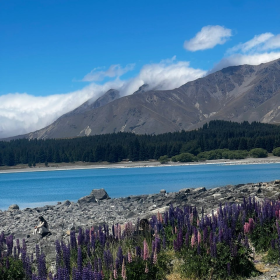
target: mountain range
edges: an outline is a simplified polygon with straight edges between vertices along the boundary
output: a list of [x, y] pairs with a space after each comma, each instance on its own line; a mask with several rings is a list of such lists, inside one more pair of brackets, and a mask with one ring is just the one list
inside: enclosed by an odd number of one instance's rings
[[144, 84], [133, 94], [121, 97], [120, 92], [114, 89], [110, 90], [94, 102], [89, 100], [74, 110], [63, 115], [50, 125], [40, 130], [23, 135], [9, 138], [9, 139], [24, 138], [32, 139], [63, 138], [119, 132], [132, 132], [138, 134], [157, 134], [161, 133], [195, 129], [214, 119], [236, 121], [256, 121], [275, 124], [280, 123], [280, 59], [255, 66], [251, 65], [231, 66], [210, 74], [202, 78], [192, 81], [172, 90], [149, 90], [149, 85]]

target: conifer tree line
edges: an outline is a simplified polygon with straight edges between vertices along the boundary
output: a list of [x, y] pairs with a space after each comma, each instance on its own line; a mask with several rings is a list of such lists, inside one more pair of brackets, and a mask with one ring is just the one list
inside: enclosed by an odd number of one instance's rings
[[67, 139], [56, 139], [36, 140], [20, 139], [8, 141], [0, 141], [0, 165], [13, 166], [19, 164], [25, 164], [34, 165], [37, 163], [54, 163], [82, 161], [87, 162], [98, 162], [103, 161], [114, 162], [118, 162], [124, 159], [128, 159], [132, 161], [157, 159], [161, 156], [166, 155], [170, 158], [181, 153], [187, 152], [196, 155], [202, 152], [218, 149], [241, 150], [250, 150], [254, 148], [262, 148], [270, 152], [275, 148], [280, 146], [280, 126], [255, 122], [250, 123], [248, 122], [238, 123], [219, 120], [215, 120], [207, 123], [201, 128], [191, 131], [185, 131], [155, 135], [138, 135], [131, 133], [122, 133], [124, 132]]

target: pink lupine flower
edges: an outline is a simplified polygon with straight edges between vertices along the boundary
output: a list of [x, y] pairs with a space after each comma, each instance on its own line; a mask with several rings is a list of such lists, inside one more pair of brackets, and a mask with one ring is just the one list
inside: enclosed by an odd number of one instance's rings
[[117, 271], [115, 268], [113, 271], [114, 279], [117, 279], [118, 278]]
[[163, 222], [163, 218], [161, 212], [159, 216], [159, 221], [162, 223]]
[[192, 225], [193, 221], [193, 214], [191, 212], [190, 217], [190, 222]]
[[132, 261], [132, 256], [129, 250], [128, 255], [128, 263], [131, 263]]
[[147, 268], [147, 264], [146, 262], [145, 273], [148, 273], [149, 271], [148, 266]]
[[118, 238], [120, 241], [121, 237], [121, 225], [118, 225]]
[[143, 260], [147, 260], [149, 256], [149, 250], [148, 245], [146, 239], [144, 239], [143, 246], [144, 246], [143, 251]]
[[252, 232], [254, 227], [254, 222], [253, 218], [249, 218], [249, 228], [250, 232]]
[[199, 219], [197, 219], [197, 226], [199, 226]]
[[155, 249], [153, 256], [153, 264], [156, 264], [157, 262], [157, 252]]
[[126, 269], [124, 261], [124, 260], [123, 258], [122, 271], [122, 278], [125, 280], [126, 278]]
[[177, 234], [177, 227], [175, 225], [175, 234]]
[[249, 223], [245, 222], [244, 227], [244, 234], [250, 233], [249, 232]]
[[198, 238], [197, 236], [198, 240], [198, 244], [202, 243], [201, 242], [201, 235], [199, 231], [198, 232]]
[[195, 236], [196, 235], [192, 234], [191, 241], [191, 246], [194, 247], [196, 245]]

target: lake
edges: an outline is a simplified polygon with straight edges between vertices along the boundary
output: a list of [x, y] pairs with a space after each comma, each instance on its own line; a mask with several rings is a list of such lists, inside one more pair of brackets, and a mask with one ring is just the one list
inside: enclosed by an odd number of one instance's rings
[[68, 199], [72, 201], [76, 201], [80, 198], [90, 193], [92, 189], [104, 188], [112, 198], [132, 195], [158, 193], [162, 188], [169, 192], [177, 191], [183, 188], [190, 188], [201, 187], [212, 188], [231, 184], [263, 182], [280, 179], [280, 163], [272, 164], [225, 165], [214, 164], [202, 165], [169, 166], [137, 168], [88, 169], [35, 172], [0, 173], [0, 209], [5, 210], [12, 204], [17, 204], [22, 208], [56, 204], [59, 201], [64, 201]]

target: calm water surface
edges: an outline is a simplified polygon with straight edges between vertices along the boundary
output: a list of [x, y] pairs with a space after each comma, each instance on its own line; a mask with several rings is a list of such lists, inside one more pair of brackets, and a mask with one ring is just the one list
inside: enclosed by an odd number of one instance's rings
[[263, 164], [241, 165], [218, 165], [211, 165], [171, 166], [164, 167], [132, 168], [98, 169], [54, 171], [12, 173], [0, 174], [0, 209], [7, 209], [9, 205], [16, 203], [22, 208], [40, 206], [66, 200], [76, 201], [81, 197], [89, 194], [92, 189], [104, 188], [111, 197], [122, 197], [130, 195], [158, 193], [161, 189], [165, 189], [169, 192], [176, 191], [183, 188], [200, 187], [212, 188], [229, 184], [235, 184], [253, 182], [262, 182], [280, 179], [280, 164]]

